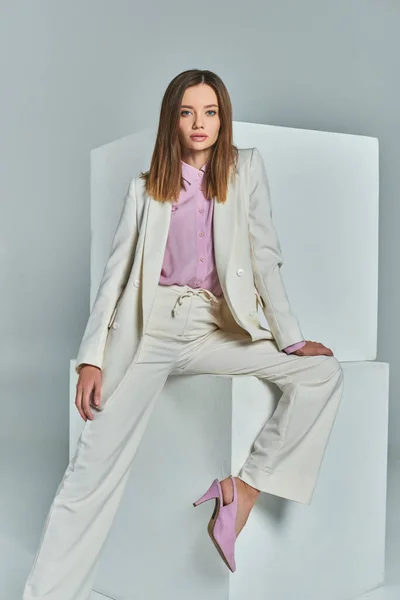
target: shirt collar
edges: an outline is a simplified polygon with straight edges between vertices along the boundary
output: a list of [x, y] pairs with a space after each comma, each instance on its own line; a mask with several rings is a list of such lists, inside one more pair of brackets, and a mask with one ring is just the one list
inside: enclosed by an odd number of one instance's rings
[[188, 183], [192, 184], [198, 181], [201, 181], [205, 172], [206, 164], [200, 169], [195, 168], [194, 166], [190, 165], [182, 160], [181, 159], [181, 164], [182, 176]]

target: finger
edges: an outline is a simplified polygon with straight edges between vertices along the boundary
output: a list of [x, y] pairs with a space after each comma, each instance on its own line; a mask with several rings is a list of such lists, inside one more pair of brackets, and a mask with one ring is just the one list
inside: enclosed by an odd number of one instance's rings
[[75, 402], [75, 404], [79, 413], [83, 419], [84, 420], [86, 421], [86, 417], [82, 409], [82, 401], [83, 389], [81, 384], [80, 383], [77, 387]]
[[320, 344], [320, 345], [324, 352], [324, 354], [328, 355], [332, 355], [333, 354], [331, 349], [327, 347], [322, 344]]
[[87, 417], [91, 420], [93, 419], [93, 415], [90, 408], [90, 396], [93, 388], [91, 383], [91, 385], [87, 385], [85, 389], [84, 390], [82, 402], [82, 407], [84, 412]]
[[317, 343], [317, 346], [324, 351], [322, 353], [326, 355], [330, 355], [333, 356], [333, 353], [331, 349], [327, 347], [323, 344], [321, 343]]
[[333, 355], [333, 353], [331, 349], [323, 345], [322, 346], [324, 350], [324, 353], [327, 355]]
[[94, 402], [95, 405], [98, 406], [100, 402], [101, 392], [101, 384], [96, 384], [98, 385], [95, 385], [93, 398]]
[[323, 345], [325, 344], [322, 344], [318, 343], [318, 348], [320, 348], [325, 352], [323, 353], [327, 354], [332, 351], [331, 350], [331, 349], [326, 346]]

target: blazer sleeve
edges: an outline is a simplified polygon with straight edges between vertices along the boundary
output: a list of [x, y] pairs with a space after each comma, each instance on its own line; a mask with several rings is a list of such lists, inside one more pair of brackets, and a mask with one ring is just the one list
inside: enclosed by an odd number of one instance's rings
[[77, 355], [75, 371], [79, 373], [83, 363], [92, 365], [102, 368], [103, 355], [108, 332], [108, 325], [117, 302], [127, 282], [132, 266], [138, 234], [137, 229], [135, 183], [135, 177], [129, 184], [124, 200], [123, 206], [116, 229], [114, 233], [110, 251], [102, 276], [94, 303], [90, 313]]
[[257, 148], [253, 148], [250, 160], [249, 230], [249, 234], [252, 253], [253, 268], [255, 283], [264, 303], [263, 312], [269, 324], [279, 350], [305, 339], [302, 332], [296, 316], [292, 312], [280, 269], [283, 263], [283, 259], [279, 240], [272, 219], [272, 210], [269, 184], [265, 166], [261, 155]]

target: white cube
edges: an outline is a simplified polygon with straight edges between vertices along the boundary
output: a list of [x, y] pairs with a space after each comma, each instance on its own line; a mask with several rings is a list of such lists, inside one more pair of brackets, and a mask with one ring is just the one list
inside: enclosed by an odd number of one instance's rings
[[[346, 600], [383, 583], [384, 573], [388, 407], [388, 364], [375, 362], [344, 363], [344, 394], [331, 435], [311, 505], [305, 505], [268, 494], [261, 494], [236, 544], [236, 571], [232, 574], [220, 558], [207, 533], [207, 523], [213, 508], [208, 502], [195, 509], [192, 505], [214, 479], [238, 473], [261, 426], [273, 411], [281, 392], [274, 384], [249, 376], [228, 376], [208, 375], [170, 377], [158, 399], [155, 409], [135, 457], [125, 492], [102, 554], [96, 580], [95, 590], [112, 598], [134, 598], [184, 600], [240, 600], [244, 597], [260, 600], [270, 597], [279, 600]], [[71, 393], [71, 457], [84, 423], [76, 409]], [[71, 392], [75, 386], [74, 362], [71, 361]]]

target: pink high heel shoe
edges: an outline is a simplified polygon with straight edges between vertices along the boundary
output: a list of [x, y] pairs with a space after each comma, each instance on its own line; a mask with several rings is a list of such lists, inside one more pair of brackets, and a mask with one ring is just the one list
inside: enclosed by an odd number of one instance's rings
[[221, 557], [230, 570], [234, 572], [236, 568], [234, 553], [234, 549], [236, 538], [236, 530], [235, 526], [236, 520], [238, 502], [237, 501], [237, 491], [235, 479], [230, 475], [233, 486], [233, 499], [231, 503], [223, 506], [223, 495], [221, 485], [218, 479], [214, 480], [209, 488], [201, 498], [192, 504], [196, 506], [208, 500], [215, 498], [216, 500], [215, 507], [208, 524], [208, 532], [213, 542]]

